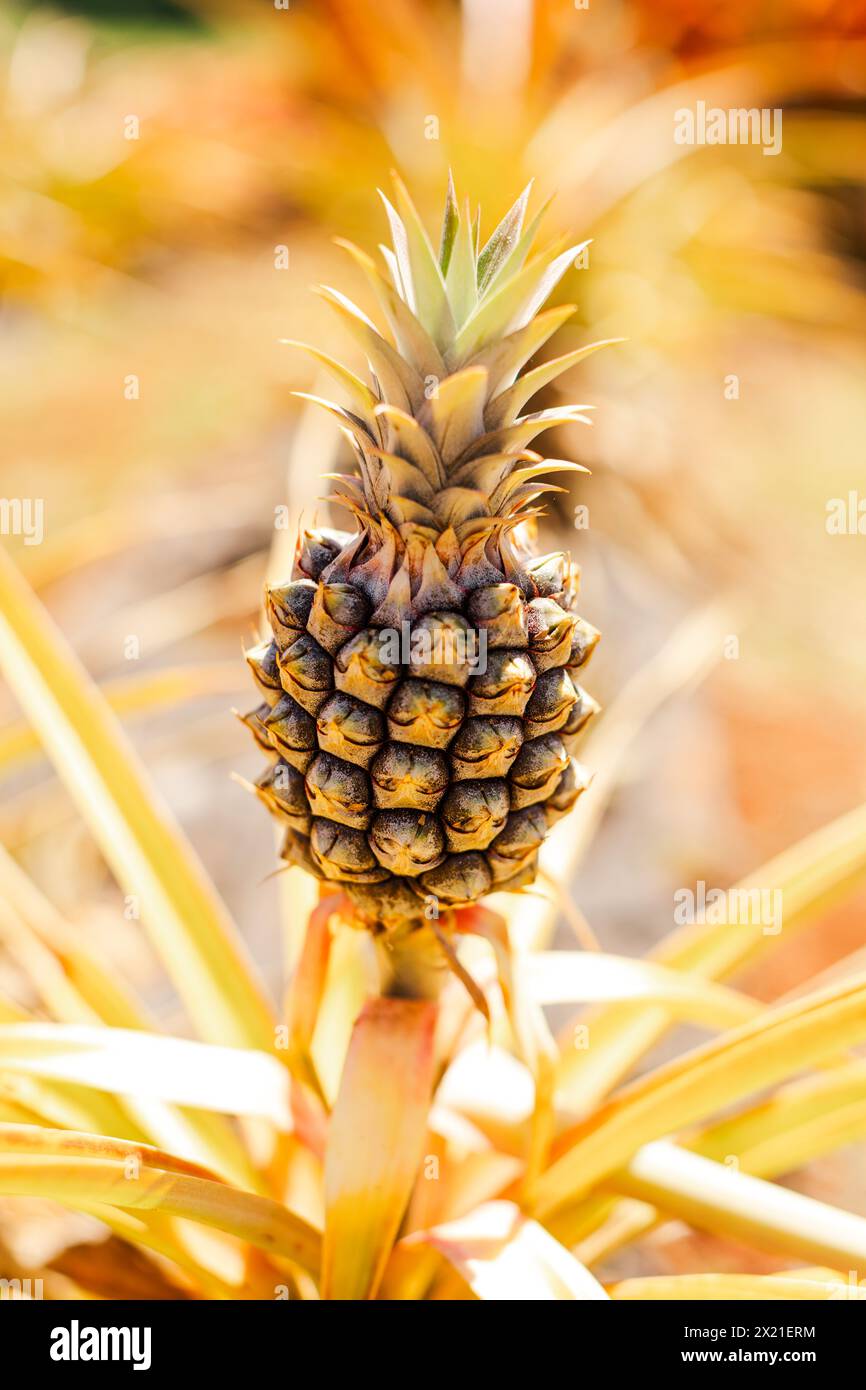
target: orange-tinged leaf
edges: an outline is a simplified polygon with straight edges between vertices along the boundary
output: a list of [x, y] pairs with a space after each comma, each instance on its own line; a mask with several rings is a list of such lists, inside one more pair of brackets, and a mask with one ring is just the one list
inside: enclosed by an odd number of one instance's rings
[[322, 1261], [322, 1297], [334, 1299], [364, 1299], [374, 1297], [409, 1200], [422, 1156], [434, 1071], [435, 1005], [429, 1002], [384, 998], [367, 1002], [355, 1025], [330, 1126], [325, 1165], [326, 1219]]
[[310, 1053], [310, 1049], [326, 981], [331, 944], [330, 918], [344, 901], [342, 893], [329, 894], [314, 909], [308, 919], [301, 952], [287, 992], [287, 1013], [289, 1036], [289, 1065], [321, 1097], [322, 1091]]
[[35, 1196], [77, 1208], [89, 1209], [102, 1205], [182, 1217], [225, 1232], [296, 1263], [315, 1276], [319, 1268], [320, 1234], [299, 1216], [277, 1201], [230, 1187], [201, 1168], [154, 1149], [99, 1136], [20, 1125], [0, 1124], [0, 1193], [12, 1196]]

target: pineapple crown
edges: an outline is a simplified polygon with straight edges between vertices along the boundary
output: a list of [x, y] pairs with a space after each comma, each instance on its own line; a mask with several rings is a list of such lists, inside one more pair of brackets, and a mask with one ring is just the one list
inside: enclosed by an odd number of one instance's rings
[[538, 435], [556, 425], [590, 422], [583, 404], [520, 414], [534, 394], [605, 343], [592, 343], [524, 372], [529, 360], [574, 311], [574, 304], [542, 309], [546, 300], [588, 242], [531, 253], [545, 207], [523, 228], [531, 184], [508, 211], [485, 244], [480, 246], [480, 214], [473, 219], [467, 202], [461, 212], [450, 175], [438, 255], [402, 181], [395, 174], [395, 205], [382, 193], [393, 245], [380, 247], [386, 273], [358, 246], [338, 238], [370, 282], [394, 342], [388, 340], [359, 308], [337, 290], [322, 285], [317, 290], [336, 311], [367, 356], [371, 385], [318, 349], [296, 342], [334, 375], [351, 400], [347, 408], [297, 392], [335, 414], [354, 450], [360, 475], [332, 474], [334, 500], [355, 514], [359, 530], [337, 554], [323, 578], [363, 584], [377, 609], [373, 620], [379, 623], [445, 606], [480, 584], [519, 579], [527, 569], [515, 528], [540, 511], [531, 505], [545, 494], [564, 491], [546, 479], [554, 471], [588, 471], [575, 462], [545, 457], [527, 447]]

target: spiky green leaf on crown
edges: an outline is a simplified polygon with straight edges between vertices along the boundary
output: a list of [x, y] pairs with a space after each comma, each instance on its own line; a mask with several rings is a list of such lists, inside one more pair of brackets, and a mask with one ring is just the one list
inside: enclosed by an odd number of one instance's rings
[[[286, 854], [322, 877], [345, 884], [368, 919], [379, 926], [413, 918], [425, 896], [458, 907], [496, 887], [519, 887], [534, 876], [536, 852], [547, 827], [571, 806], [587, 780], [567, 753], [597, 706], [571, 679], [590, 655], [599, 634], [573, 613], [579, 571], [563, 553], [535, 558], [527, 548], [524, 523], [539, 513], [538, 499], [559, 489], [546, 476], [557, 471], [583, 471], [577, 463], [543, 457], [528, 446], [556, 424], [589, 423], [585, 406], [521, 413], [535, 393], [604, 344], [594, 343], [526, 371], [526, 364], [573, 312], [573, 306], [542, 307], [587, 243], [532, 254], [541, 213], [524, 229], [528, 187], [482, 248], [467, 205], [460, 211], [450, 178], [438, 255], [401, 181], [395, 177], [395, 206], [383, 195], [393, 246], [382, 247], [385, 275], [363, 250], [343, 242], [373, 288], [393, 341], [339, 291], [321, 288], [367, 356], [371, 385], [319, 350], [299, 343], [334, 375], [351, 402], [345, 407], [314, 399], [337, 418], [357, 457], [358, 476], [332, 475], [335, 500], [355, 515], [356, 533], [308, 532], [299, 539], [293, 580], [268, 591], [273, 640], [247, 654], [266, 704], [247, 718], [259, 742], [278, 759], [257, 787], [270, 809], [289, 825]], [[485, 671], [476, 674], [466, 665], [382, 656], [381, 633], [408, 623], [457, 635], [484, 633], [489, 654]]]

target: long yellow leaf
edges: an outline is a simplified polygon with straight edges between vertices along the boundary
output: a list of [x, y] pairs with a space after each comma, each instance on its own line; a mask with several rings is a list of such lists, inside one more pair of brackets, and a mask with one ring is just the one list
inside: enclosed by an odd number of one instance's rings
[[[758, 1177], [771, 1178], [794, 1171], [824, 1154], [866, 1138], [866, 1063], [858, 1059], [783, 1086], [769, 1099], [708, 1126], [682, 1140], [684, 1148]], [[579, 1256], [592, 1263], [647, 1233], [664, 1218], [650, 1205], [595, 1193], [570, 1207], [561, 1209], [550, 1225], [555, 1236], [570, 1247], [579, 1243]]]
[[723, 1166], [665, 1141], [645, 1145], [616, 1180], [617, 1187], [629, 1196], [654, 1205], [700, 1229], [707, 1230], [763, 1248], [841, 1269], [858, 1271], [858, 1278], [866, 1273], [866, 1219], [781, 1186]]
[[759, 1005], [735, 991], [647, 961], [595, 952], [550, 951], [527, 955], [525, 966], [533, 999], [544, 1005], [560, 1003], [594, 1003], [631, 999], [663, 1004], [673, 1019], [687, 1020], [710, 1029], [723, 1029], [738, 1025], [755, 1016]]
[[[710, 979], [724, 976], [743, 966], [758, 952], [789, 938], [792, 931], [801, 929], [838, 897], [852, 890], [866, 875], [866, 806], [859, 807], [795, 845], [736, 885], [740, 891], [755, 887], [781, 890], [784, 913], [783, 931], [777, 936], [765, 934], [761, 925], [739, 924], [699, 924], [682, 928], [671, 934], [652, 955], [660, 964]], [[621, 1004], [606, 1008], [589, 1021], [591, 1046], [582, 1052], [565, 1046], [559, 1068], [557, 1100], [563, 1109], [581, 1113], [595, 1106], [663, 1035], [669, 1025], [669, 1014], [662, 1007]]]
[[112, 712], [6, 553], [0, 550], [0, 665], [124, 890], [138, 899], [143, 921], [200, 1035], [216, 1042], [269, 1049], [274, 1045], [273, 1015], [238, 933], [196, 856], [149, 783], [145, 773]]
[[[99, 689], [117, 717], [135, 715], [174, 707], [180, 702], [215, 695], [229, 696], [244, 689], [245, 681], [236, 663], [215, 663], [206, 665], [192, 665], [140, 672], [119, 680], [108, 682]], [[26, 722], [15, 722], [0, 728], [0, 769], [6, 770], [10, 765], [33, 756], [40, 751], [40, 739]]]
[[821, 1301], [849, 1299], [866, 1302], [866, 1289], [846, 1285], [836, 1275], [833, 1282], [798, 1276], [793, 1273], [763, 1276], [748, 1274], [693, 1274], [677, 1276], [658, 1276], [623, 1280], [609, 1288], [610, 1297], [617, 1301], [659, 1300], [694, 1301], [738, 1300], [742, 1301], [793, 1300]]
[[[126, 1139], [147, 1141], [148, 1136], [114, 1097], [83, 1087], [45, 1080], [8, 1071], [0, 1075], [0, 1099], [15, 1107], [28, 1109], [38, 1122], [54, 1127], [60, 1126], [111, 1135]], [[32, 1015], [0, 995], [0, 1026], [35, 1022]]]
[[[114, 973], [109, 972], [88, 950], [81, 933], [64, 920], [10, 856], [0, 846], [0, 938], [26, 972], [36, 992], [59, 1023], [102, 1023], [118, 1028], [148, 1030], [151, 1022], [130, 988]], [[111, 1101], [121, 1119], [108, 1126], [72, 1122], [72, 1128], [90, 1128], [140, 1138], [198, 1160], [240, 1186], [263, 1191], [263, 1183], [234, 1127], [223, 1115], [169, 1105], [162, 1101], [126, 1094], [122, 1107]], [[130, 1129], [123, 1117], [124, 1109], [132, 1117], [136, 1128]]]
[[321, 1240], [318, 1232], [300, 1217], [272, 1199], [236, 1190], [193, 1165], [148, 1147], [85, 1134], [0, 1124], [0, 1193], [11, 1196], [34, 1196], [74, 1207], [89, 1207], [97, 1203], [124, 1209], [155, 1211], [211, 1226], [296, 1263], [315, 1276], [319, 1269]]
[[709, 1158], [724, 1161], [733, 1156], [746, 1171], [761, 1176], [773, 1176], [789, 1172], [845, 1143], [866, 1135], [866, 1061], [856, 1059], [783, 1087], [768, 1099], [753, 1107], [708, 1126], [684, 1141], [685, 1146]]
[[771, 1010], [753, 1021], [673, 1061], [628, 1086], [618, 1096], [561, 1138], [556, 1146], [557, 1159], [539, 1181], [537, 1213], [546, 1215], [590, 1190], [602, 1178], [626, 1164], [644, 1143], [671, 1133], [854, 1044], [866, 1037], [866, 976]]
[[130, 1118], [115, 1098], [89, 1088], [50, 1082], [9, 1070], [0, 1075], [0, 1102], [19, 1111], [27, 1111], [29, 1123], [80, 1130], [136, 1141], [149, 1142], [151, 1136]]
[[355, 1024], [330, 1125], [325, 1164], [326, 1219], [322, 1263], [322, 1296], [333, 1299], [365, 1299], [374, 1297], [409, 1200], [422, 1156], [434, 1071], [435, 1006], [427, 1002], [384, 998], [368, 1001]]

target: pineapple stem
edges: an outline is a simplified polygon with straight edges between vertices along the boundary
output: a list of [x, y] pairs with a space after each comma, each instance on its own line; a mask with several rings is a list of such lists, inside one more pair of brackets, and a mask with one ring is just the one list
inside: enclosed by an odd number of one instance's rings
[[384, 996], [416, 999], [437, 1000], [449, 973], [447, 962], [439, 942], [430, 927], [426, 926], [394, 938], [385, 933], [375, 937], [377, 961], [379, 966], [381, 991]]

